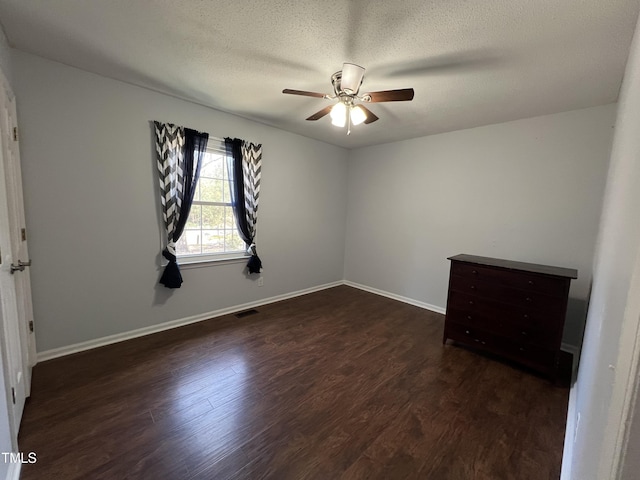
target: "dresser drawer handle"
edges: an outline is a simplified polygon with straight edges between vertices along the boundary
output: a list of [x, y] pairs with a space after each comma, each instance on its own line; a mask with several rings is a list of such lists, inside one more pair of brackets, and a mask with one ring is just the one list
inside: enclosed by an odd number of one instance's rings
[[534, 281], [533, 280], [529, 280], [528, 283], [530, 285], [534, 285]]
[[468, 320], [471, 320], [472, 318], [471, 314], [470, 316], [469, 314], [467, 317]]
[[475, 289], [477, 288], [473, 285], [469, 287], [471, 288], [470, 289], [474, 290]]
[[472, 274], [477, 275], [478, 271], [477, 273], [477, 270], [472, 270]]
[[466, 334], [470, 334], [470, 331], [468, 330], [465, 331]]
[[529, 297], [527, 297], [526, 300], [527, 302], [531, 302], [533, 300]]
[[526, 337], [527, 333], [526, 331], [522, 331], [521, 333], [524, 337], [525, 335]]
[[523, 316], [526, 320], [527, 318], [528, 320], [529, 316], [528, 314], [524, 314]]
[[475, 303], [473, 301], [469, 301], [469, 304], [472, 305]]
[[524, 347], [520, 347], [519, 349], [522, 353], [523, 351], [524, 353], [525, 349]]

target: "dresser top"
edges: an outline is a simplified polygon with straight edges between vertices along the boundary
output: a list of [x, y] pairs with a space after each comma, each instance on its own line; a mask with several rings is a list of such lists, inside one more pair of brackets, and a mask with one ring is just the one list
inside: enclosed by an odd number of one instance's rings
[[502, 259], [464, 254], [460, 254], [447, 258], [450, 260], [482, 265], [498, 267], [506, 269], [516, 270], [576, 279], [578, 274], [577, 270], [573, 269], [514, 261]]

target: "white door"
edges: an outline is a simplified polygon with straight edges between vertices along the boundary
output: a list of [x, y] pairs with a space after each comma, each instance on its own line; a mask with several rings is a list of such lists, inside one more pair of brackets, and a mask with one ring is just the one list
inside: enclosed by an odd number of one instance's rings
[[0, 74], [0, 261], [0, 299], [2, 311], [2, 346], [8, 402], [12, 407], [11, 425], [14, 436], [17, 435], [26, 397], [30, 395], [31, 368], [35, 362], [35, 342], [33, 332], [33, 322], [29, 270], [24, 264], [28, 264], [28, 255], [22, 195], [22, 183], [18, 149], [15, 99], [3, 75]]
[[7, 193], [7, 201], [9, 209], [10, 235], [11, 239], [13, 256], [26, 265], [24, 269], [15, 273], [18, 312], [24, 344], [24, 363], [27, 368], [25, 372], [27, 376], [26, 387], [27, 396], [30, 395], [31, 368], [36, 364], [36, 350], [31, 290], [30, 269], [26, 267], [30, 265], [23, 196], [22, 179], [19, 149], [19, 141], [17, 133], [17, 115], [15, 98], [9, 89], [6, 89], [4, 97], [3, 107], [1, 111], [0, 127], [5, 133], [7, 138], [4, 156]]

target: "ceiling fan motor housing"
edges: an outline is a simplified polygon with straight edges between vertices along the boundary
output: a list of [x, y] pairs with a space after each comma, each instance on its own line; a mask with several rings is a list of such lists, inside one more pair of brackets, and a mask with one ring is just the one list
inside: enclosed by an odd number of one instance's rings
[[342, 70], [337, 72], [332, 75], [331, 79], [336, 95], [341, 97], [341, 94], [345, 94], [355, 96], [358, 92], [364, 78], [365, 68], [351, 63], [344, 63]]

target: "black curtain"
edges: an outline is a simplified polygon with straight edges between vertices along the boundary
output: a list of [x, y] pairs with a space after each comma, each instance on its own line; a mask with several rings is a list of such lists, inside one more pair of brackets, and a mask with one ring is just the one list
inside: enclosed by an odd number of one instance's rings
[[[183, 172], [182, 199], [179, 212], [178, 219], [172, 238], [173, 242], [177, 242], [182, 234], [188, 218], [200, 173], [202, 163], [208, 142], [209, 134], [196, 131], [185, 127], [184, 132], [185, 139], [184, 144], [184, 164], [182, 167]], [[183, 282], [176, 256], [167, 249], [164, 249], [163, 256], [169, 261], [159, 282], [168, 288], [179, 288]]]
[[245, 187], [243, 167], [243, 156], [242, 149], [244, 140], [238, 139], [225, 138], [225, 145], [229, 175], [230, 190], [232, 203], [239, 235], [244, 242], [251, 248], [252, 255], [247, 264], [249, 273], [260, 273], [263, 264], [257, 254], [256, 248], [254, 244], [254, 231], [249, 223], [246, 206]]

